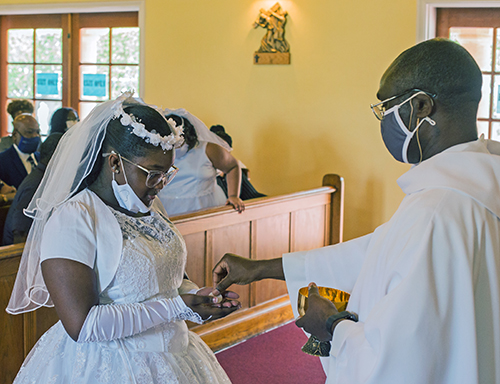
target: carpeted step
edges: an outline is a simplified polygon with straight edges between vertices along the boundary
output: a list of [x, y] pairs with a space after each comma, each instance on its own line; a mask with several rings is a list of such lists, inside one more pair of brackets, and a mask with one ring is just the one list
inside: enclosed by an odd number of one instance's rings
[[218, 360], [229, 376], [233, 384], [269, 384], [273, 383], [282, 384], [324, 384], [326, 380], [319, 358], [308, 355], [301, 351], [301, 347], [307, 342], [307, 335], [292, 322], [224, 350], [216, 354]]

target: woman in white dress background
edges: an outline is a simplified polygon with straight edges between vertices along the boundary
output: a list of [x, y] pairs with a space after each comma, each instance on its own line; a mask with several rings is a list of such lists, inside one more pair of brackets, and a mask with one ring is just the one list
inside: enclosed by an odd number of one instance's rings
[[168, 218], [156, 195], [175, 175], [173, 149], [182, 143], [181, 131], [173, 122], [167, 123], [162, 113], [125, 94], [115, 101], [106, 102], [95, 108], [77, 129], [71, 130], [64, 136], [46, 170], [44, 178], [27, 210], [35, 219], [27, 240], [13, 292], [7, 310], [12, 315], [34, 310], [42, 306], [54, 306], [61, 320], [43, 335], [27, 357], [14, 383], [229, 383], [229, 379], [209, 349], [197, 335], [187, 330], [185, 319], [200, 323], [205, 319], [223, 317], [239, 307], [236, 294], [228, 294], [221, 300], [208, 296], [211, 288], [201, 289], [185, 278], [186, 248], [183, 239]]
[[[166, 210], [170, 216], [179, 215], [204, 209], [226, 205], [232, 205], [239, 213], [244, 210], [244, 202], [240, 199], [241, 169], [238, 162], [230, 153], [232, 149], [225, 141], [209, 130], [202, 121], [184, 109], [173, 110], [167, 109], [164, 112], [166, 118], [174, 120], [178, 126], [182, 126], [185, 143], [179, 148], [175, 150], [175, 159], [180, 171], [169, 187], [162, 190], [158, 195]], [[217, 182], [217, 168], [226, 174], [228, 187], [228, 198]]]

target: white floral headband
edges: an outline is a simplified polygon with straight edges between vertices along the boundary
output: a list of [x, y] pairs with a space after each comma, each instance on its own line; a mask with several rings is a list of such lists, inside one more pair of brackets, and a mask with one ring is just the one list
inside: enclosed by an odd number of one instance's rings
[[[134, 115], [126, 113], [123, 108], [123, 103], [116, 106], [114, 113], [114, 118], [120, 118], [120, 123], [124, 126], [132, 126], [133, 128], [131, 134], [134, 134], [139, 137], [144, 139], [146, 142], [156, 146], [160, 145], [165, 152], [174, 148], [179, 148], [184, 143], [183, 130], [183, 125], [177, 126], [176, 122], [171, 117], [166, 121], [173, 132], [167, 136], [162, 136], [154, 130], [150, 131], [146, 130], [145, 125], [139, 121], [137, 121]], [[162, 111], [152, 106], [149, 106], [155, 109], [163, 116]], [[132, 94], [125, 93], [123, 96], [127, 96]]]

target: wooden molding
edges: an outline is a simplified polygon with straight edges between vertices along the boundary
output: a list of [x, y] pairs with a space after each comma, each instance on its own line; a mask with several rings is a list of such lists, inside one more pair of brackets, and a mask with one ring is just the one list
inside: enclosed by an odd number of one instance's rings
[[19, 243], [21, 244], [17, 244], [2, 246], [0, 248], [0, 259], [7, 259], [19, 257], [21, 256], [24, 248], [24, 243]]
[[239, 214], [231, 207], [227, 206], [209, 209], [189, 214], [176, 216], [171, 217], [171, 221], [175, 224], [183, 236], [205, 230], [218, 228], [272, 216], [287, 212], [328, 204], [331, 199], [331, 194], [336, 195], [336, 189], [329, 186], [306, 191], [279, 196], [258, 198], [246, 201], [244, 214]]
[[192, 327], [191, 330], [199, 335], [215, 353], [216, 352], [272, 329], [289, 322], [294, 318], [288, 295], [285, 295], [280, 297], [244, 310], [237, 311], [230, 315], [224, 318], [205, 323], [205, 324]]
[[328, 244], [336, 244], [343, 241], [344, 203], [344, 179], [338, 175], [334, 174], [328, 174], [323, 177], [323, 186], [331, 186], [335, 191], [332, 196], [330, 207], [330, 219], [329, 228], [330, 236]]

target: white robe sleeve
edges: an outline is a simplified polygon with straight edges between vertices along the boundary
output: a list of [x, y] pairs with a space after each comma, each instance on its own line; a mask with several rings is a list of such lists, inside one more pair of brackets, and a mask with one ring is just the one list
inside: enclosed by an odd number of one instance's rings
[[360, 271], [371, 236], [371, 234], [359, 238], [338, 244], [308, 251], [298, 252], [283, 255], [283, 268], [288, 291], [291, 303], [295, 316], [298, 317], [297, 306], [298, 292], [300, 288], [307, 286], [310, 282], [314, 282], [319, 286], [329, 287], [342, 290], [350, 294]]
[[[359, 279], [374, 279], [380, 273], [380, 287], [373, 283], [373, 293], [383, 285], [387, 292], [358, 323], [342, 321], [335, 330], [327, 369], [328, 383], [403, 383], [407, 384], [434, 383], [467, 383], [490, 382], [477, 379], [480, 371], [477, 344], [479, 315], [475, 314], [475, 291], [481, 266], [488, 257], [484, 249], [491, 238], [498, 244], [498, 223], [488, 230], [488, 225], [483, 223], [485, 217], [492, 216], [466, 198], [462, 198], [449, 194], [445, 199], [456, 199], [454, 203], [437, 207], [431, 218], [423, 214], [420, 219], [416, 210], [405, 212], [417, 218], [413, 226], [402, 231], [395, 227], [387, 233], [396, 234], [391, 242], [387, 242], [388, 235], [380, 239], [381, 248], [389, 254], [371, 271], [363, 270]], [[488, 294], [499, 291], [495, 281]], [[495, 355], [494, 349], [484, 355]], [[364, 290], [365, 296], [370, 296], [370, 291]], [[409, 233], [410, 237], [401, 236], [401, 233]], [[490, 222], [497, 222], [495, 217]]]

